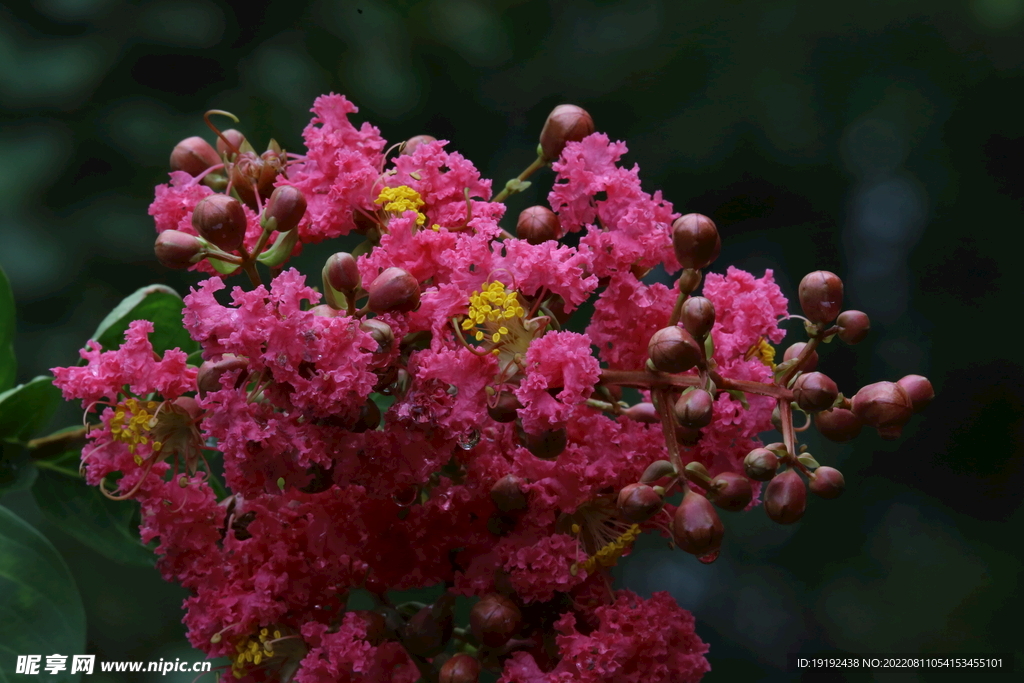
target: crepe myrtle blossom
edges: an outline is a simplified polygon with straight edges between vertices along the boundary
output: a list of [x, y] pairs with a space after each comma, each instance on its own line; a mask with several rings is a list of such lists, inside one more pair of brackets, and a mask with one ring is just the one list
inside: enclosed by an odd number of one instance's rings
[[[65, 399], [81, 399], [90, 428], [81, 463], [87, 481], [115, 499], [135, 498], [142, 507], [141, 539], [155, 542], [162, 576], [189, 589], [184, 620], [193, 646], [231, 662], [221, 676], [246, 681], [368, 681], [472, 683], [486, 670], [503, 683], [696, 682], [711, 668], [694, 617], [664, 592], [645, 597], [612, 588], [609, 569], [627, 558], [640, 535], [656, 534], [708, 565], [718, 556], [726, 529], [717, 511], [764, 506], [771, 521], [794, 524], [807, 509], [806, 488], [825, 500], [843, 492], [843, 476], [798, 445], [799, 432], [814, 424], [831, 440], [846, 441], [867, 425], [891, 439], [934, 394], [923, 376], [871, 384], [848, 398], [813, 367], [822, 341], [860, 342], [869, 328], [867, 315], [842, 309], [842, 281], [820, 270], [800, 282], [798, 315], [792, 313], [770, 270], [759, 276], [732, 267], [704, 274], [721, 249], [719, 232], [710, 217], [677, 212], [661, 193], [642, 188], [638, 166], [622, 164], [627, 145], [599, 132], [581, 108], [563, 104], [547, 119], [536, 160], [498, 192], [449, 142], [424, 135], [388, 148], [377, 127], [349, 121], [357, 107], [333, 93], [316, 99], [303, 153], [286, 152], [274, 140], [259, 154], [240, 131], [216, 129], [215, 146], [195, 136], [175, 147], [169, 183], [157, 186], [151, 210], [158, 235], [154, 251], [163, 264], [207, 273], [184, 299], [184, 327], [202, 349], [192, 362], [177, 348], [158, 356], [150, 342], [153, 322], [133, 321], [116, 350], [87, 343], [82, 365], [53, 369]], [[285, 264], [304, 245], [355, 233], [366, 238], [353, 252], [332, 255], [316, 282]], [[505, 204], [546, 166], [555, 172], [547, 206], [517, 208], [508, 220]], [[807, 339], [776, 353], [792, 319], [803, 320]], [[433, 603], [402, 602], [399, 590], [436, 587]], [[456, 623], [456, 599], [470, 604], [470, 623]], [[782, 433], [774, 444], [759, 439], [774, 427]], [[224, 282], [244, 271], [248, 287]], [[626, 386], [638, 390], [639, 400], [624, 401]]]

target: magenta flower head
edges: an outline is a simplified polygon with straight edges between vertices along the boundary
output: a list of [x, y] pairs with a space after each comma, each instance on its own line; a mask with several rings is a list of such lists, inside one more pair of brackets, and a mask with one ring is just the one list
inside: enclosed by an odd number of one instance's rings
[[569, 104], [563, 104], [555, 107], [546, 120], [540, 135], [540, 146], [544, 159], [549, 162], [559, 158], [567, 142], [579, 142], [594, 132], [594, 123], [589, 113], [580, 107]]
[[898, 438], [903, 427], [913, 414], [913, 404], [906, 390], [898, 384], [890, 382], [879, 382], [862, 387], [852, 399], [852, 412], [866, 424], [877, 429], [882, 438], [889, 440]]
[[516, 235], [521, 239], [526, 240], [529, 244], [538, 245], [550, 240], [558, 239], [560, 232], [560, 227], [557, 215], [546, 207], [537, 205], [524, 209], [519, 216], [516, 228]]
[[806, 508], [807, 489], [803, 480], [794, 469], [789, 469], [771, 480], [766, 487], [764, 494], [764, 504], [766, 512], [771, 520], [780, 524], [793, 524], [801, 519]]
[[158, 235], [154, 248], [155, 254], [158, 260], [163, 266], [173, 269], [185, 269], [203, 258], [204, 250], [199, 240], [193, 235], [176, 230], [166, 230]]
[[724, 527], [717, 513], [709, 500], [703, 496], [687, 488], [682, 501], [677, 509], [673, 518], [672, 532], [674, 541], [683, 550], [698, 557], [704, 557], [719, 551], [724, 535]]
[[669, 326], [656, 331], [651, 337], [648, 344], [648, 352], [650, 360], [656, 369], [663, 372], [675, 373], [684, 372], [695, 366], [702, 358], [702, 352], [701, 347], [691, 334], [684, 329], [677, 326]]
[[684, 268], [701, 269], [706, 268], [717, 259], [721, 249], [721, 239], [715, 223], [708, 217], [701, 214], [692, 213], [679, 217], [672, 225], [672, 242], [676, 257], [679, 262]]
[[391, 267], [383, 271], [368, 287], [369, 298], [368, 305], [369, 309], [375, 313], [400, 312], [406, 312], [415, 309], [420, 300], [420, 288], [418, 282], [409, 272], [397, 267]]
[[220, 157], [216, 151], [207, 141], [200, 137], [194, 136], [183, 140], [176, 145], [172, 151], [170, 158], [170, 168], [175, 171], [183, 171], [194, 177], [199, 175], [204, 171], [213, 166], [221, 163]]
[[801, 281], [798, 290], [800, 304], [805, 316], [813, 323], [830, 323], [836, 319], [842, 309], [843, 289], [843, 284], [841, 279], [833, 273], [826, 271], [816, 271], [806, 275]]
[[192, 215], [192, 224], [200, 236], [224, 251], [233, 252], [242, 245], [247, 225], [246, 213], [239, 201], [226, 195], [214, 194], [203, 199], [196, 206]]

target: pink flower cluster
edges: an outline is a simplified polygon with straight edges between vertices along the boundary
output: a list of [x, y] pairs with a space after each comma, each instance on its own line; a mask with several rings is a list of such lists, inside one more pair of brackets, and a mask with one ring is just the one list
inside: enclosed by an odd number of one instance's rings
[[[158, 359], [147, 339], [152, 323], [133, 322], [120, 349], [103, 351], [91, 341], [81, 367], [55, 368], [57, 386], [97, 415], [83, 459], [89, 482], [141, 501], [143, 540], [157, 539], [162, 575], [190, 589], [185, 619], [192, 644], [214, 657], [229, 656], [235, 677], [248, 681], [425, 681], [460, 641], [506, 683], [697, 681], [710, 669], [692, 617], [663, 592], [647, 598], [611, 589], [609, 571], [640, 533], [668, 534], [670, 508], [637, 525], [623, 518], [615, 497], [668, 453], [661, 423], [631, 419], [601, 381], [606, 369], [643, 371], [652, 333], [668, 325], [680, 290], [643, 278], [655, 266], [678, 273], [669, 226], [680, 215], [659, 195], [642, 191], [637, 168], [619, 166], [627, 147], [598, 132], [564, 145], [549, 200], [564, 233], [582, 232], [578, 246], [516, 239], [498, 224], [506, 211], [472, 163], [437, 140], [388, 160], [377, 128], [348, 122], [356, 107], [339, 95], [319, 97], [304, 136], [308, 148], [275, 181], [301, 189], [309, 206], [297, 229], [301, 243], [350, 234], [361, 220], [373, 219], [376, 245], [356, 260], [364, 290], [388, 269], [401, 268], [420, 285], [417, 307], [377, 312], [394, 340], [375, 337], [367, 309], [324, 307], [321, 296], [296, 269], [280, 272], [268, 286], [234, 287], [227, 301], [219, 275], [201, 282], [185, 298], [185, 327], [202, 348], [202, 373], [175, 350]], [[738, 379], [771, 383], [771, 368], [745, 353], [762, 339], [779, 342], [787, 303], [768, 272], [760, 279], [731, 267], [725, 275], [708, 274], [703, 292], [719, 312], [712, 334], [717, 372]], [[749, 395], [749, 409], [723, 391], [717, 396], [713, 420], [694, 445], [680, 445], [682, 464], [697, 460], [713, 474], [743, 471], [743, 459], [771, 424], [772, 399]], [[457, 596], [503, 595], [517, 607], [517, 626], [500, 645], [482, 645], [477, 626], [451, 640], [450, 611], [397, 607], [387, 592], [439, 585]], [[158, 229], [193, 233], [190, 211], [212, 191], [181, 170], [158, 188], [150, 210]], [[595, 311], [581, 334], [559, 325], [587, 300]], [[221, 459], [227, 496], [219, 497], [200, 461]], [[377, 199], [387, 187], [420, 201], [389, 211]], [[350, 594], [362, 590], [374, 596], [376, 610], [348, 610]], [[259, 241], [259, 217], [250, 208], [247, 248]], [[441, 649], [422, 644], [442, 633]], [[511, 420], [498, 414], [511, 404]]]

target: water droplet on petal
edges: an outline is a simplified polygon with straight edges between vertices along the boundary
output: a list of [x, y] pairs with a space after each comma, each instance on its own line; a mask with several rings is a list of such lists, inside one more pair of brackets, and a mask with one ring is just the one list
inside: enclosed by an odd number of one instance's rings
[[470, 431], [467, 435], [461, 436], [458, 438], [457, 442], [460, 448], [468, 451], [475, 447], [479, 442], [481, 437], [480, 432], [474, 429]]

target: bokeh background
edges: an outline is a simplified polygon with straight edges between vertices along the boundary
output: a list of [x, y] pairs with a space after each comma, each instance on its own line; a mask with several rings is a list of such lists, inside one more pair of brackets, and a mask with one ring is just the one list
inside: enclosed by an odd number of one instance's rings
[[[848, 305], [868, 311], [874, 324], [869, 340], [851, 350], [837, 342], [826, 348], [820, 365], [848, 393], [866, 383], [917, 372], [931, 377], [939, 398], [892, 443], [867, 434], [845, 447], [808, 439], [819, 460], [843, 469], [849, 489], [838, 501], [811, 500], [805, 520], [791, 528], [773, 525], [760, 510], [729, 516], [723, 557], [708, 567], [650, 537], [616, 570], [619, 583], [645, 594], [665, 588], [696, 615], [699, 634], [711, 644], [709, 681], [795, 679], [784, 667], [787, 652], [893, 653], [1014, 652], [1023, 667], [1019, 634], [1024, 417], [1020, 332], [1024, 132], [1024, 0], [811, 2], [622, 0], [616, 2], [484, 0], [249, 2], [240, 10], [218, 0], [22, 0], [0, 6], [0, 257], [17, 296], [19, 381], [77, 360], [76, 351], [118, 300], [146, 283], [164, 282], [183, 292], [197, 279], [161, 270], [151, 252], [155, 232], [146, 211], [155, 185], [166, 180], [168, 152], [179, 139], [196, 134], [212, 139], [200, 116], [208, 107], [232, 110], [260, 149], [271, 136], [297, 152], [313, 98], [327, 90], [346, 94], [391, 142], [424, 132], [449, 140], [499, 186], [530, 162], [544, 116], [562, 101], [583, 105], [612, 138], [626, 140], [647, 190], [661, 189], [680, 211], [708, 213], [719, 224], [724, 246], [714, 271], [733, 264], [759, 274], [770, 267], [791, 298], [802, 274], [823, 267], [845, 277]], [[68, 559], [87, 605], [89, 651], [105, 659], [193, 659], [180, 625], [182, 592], [150, 570], [114, 565], [43, 521], [27, 493], [14, 493], [1, 501], [42, 529]], [[545, 170], [530, 191], [510, 200], [510, 214], [544, 199], [552, 176]], [[313, 277], [336, 244], [308, 250], [296, 265]], [[68, 406], [55, 427], [80, 419]], [[888, 680], [932, 680], [906, 672]]]

